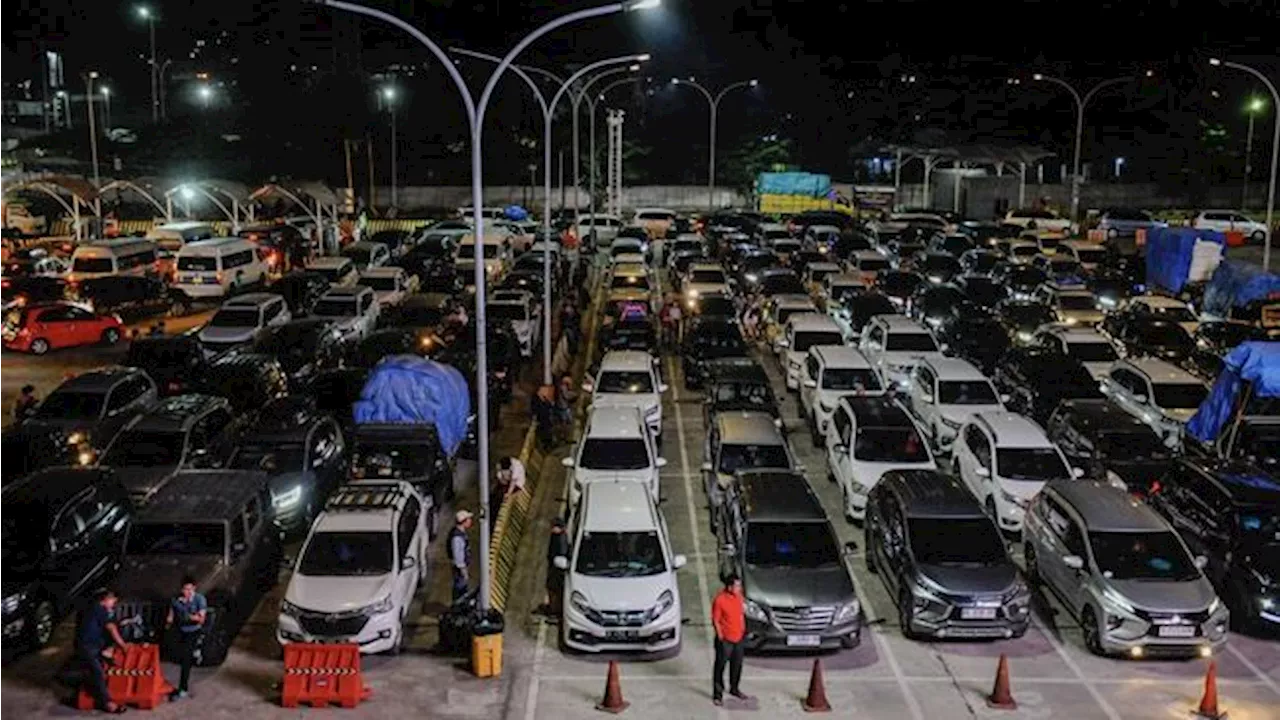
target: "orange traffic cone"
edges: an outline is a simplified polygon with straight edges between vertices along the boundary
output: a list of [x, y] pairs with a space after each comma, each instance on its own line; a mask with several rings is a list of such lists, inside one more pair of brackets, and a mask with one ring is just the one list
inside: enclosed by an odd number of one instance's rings
[[1016, 710], [1017, 704], [1011, 694], [1007, 656], [1002, 653], [999, 659], [996, 678], [991, 694], [986, 698], [987, 704], [991, 708]]
[[1212, 720], [1218, 720], [1225, 717], [1226, 713], [1218, 711], [1218, 695], [1216, 683], [1216, 662], [1211, 660], [1205, 678], [1205, 689], [1197, 712], [1198, 716]]
[[809, 712], [831, 712], [831, 707], [826, 696], [825, 691], [822, 667], [820, 658], [815, 657], [807, 695], [802, 704], [804, 711]]
[[596, 705], [596, 710], [617, 714], [623, 712], [630, 704], [623, 700], [620, 685], [618, 661], [610, 661], [608, 671], [604, 696], [600, 703]]

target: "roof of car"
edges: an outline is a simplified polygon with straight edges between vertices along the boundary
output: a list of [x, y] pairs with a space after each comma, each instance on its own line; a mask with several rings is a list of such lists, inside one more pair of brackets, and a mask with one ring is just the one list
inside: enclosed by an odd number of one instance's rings
[[763, 383], [769, 383], [768, 375], [758, 362], [749, 358], [716, 359], [707, 363], [705, 371], [710, 383], [738, 383], [742, 382]]
[[1150, 429], [1143, 421], [1107, 399], [1070, 399], [1061, 401], [1057, 409], [1073, 418], [1077, 427], [1090, 430], [1123, 429]]
[[1138, 296], [1130, 299], [1131, 304], [1143, 304], [1155, 308], [1176, 308], [1187, 307], [1186, 303], [1175, 298], [1155, 295]]
[[600, 371], [650, 371], [653, 367], [653, 356], [646, 352], [627, 350], [617, 350], [606, 353], [600, 363]]
[[653, 502], [648, 489], [641, 480], [621, 480], [610, 482], [594, 482], [586, 484], [583, 489], [583, 532], [644, 532], [658, 530], [658, 524]]
[[814, 312], [802, 312], [790, 316], [787, 320], [787, 324], [792, 327], [795, 332], [823, 331], [832, 331], [839, 332], [839, 327], [829, 315]]
[[324, 532], [357, 531], [388, 532], [392, 531], [395, 514], [406, 502], [413, 488], [408, 482], [378, 479], [343, 483], [327, 500], [324, 511], [316, 520], [315, 531]]
[[851, 257], [855, 260], [870, 259], [883, 260], [887, 261], [888, 259], [883, 253], [877, 250], [858, 250], [853, 253]]
[[890, 314], [886, 313], [873, 316], [870, 322], [883, 324], [888, 332], [928, 333], [928, 329], [920, 323], [904, 315], [894, 313]]
[[1202, 383], [1200, 379], [1186, 370], [1163, 360], [1147, 357], [1139, 357], [1120, 361], [1116, 364], [1127, 364], [1147, 376], [1153, 382], [1186, 383]]
[[153, 494], [146, 505], [134, 519], [134, 523], [191, 522], [233, 520], [251, 498], [262, 493], [268, 485], [268, 476], [261, 472], [237, 470], [180, 470]]
[[1141, 501], [1132, 497], [1128, 492], [1099, 481], [1076, 479], [1059, 479], [1050, 481], [1046, 487], [1072, 507], [1082, 518], [1088, 531], [1117, 532], [1138, 532], [1169, 531], [1168, 525], [1152, 508]]
[[360, 285], [352, 286], [332, 286], [324, 293], [324, 297], [356, 297], [373, 291], [369, 287]]
[[922, 361], [933, 369], [939, 381], [968, 381], [985, 380], [986, 376], [971, 363], [958, 357], [940, 356], [926, 356]]
[[734, 412], [716, 413], [715, 420], [721, 445], [785, 445], [786, 442], [774, 422], [774, 418], [767, 413], [750, 411]]
[[645, 426], [638, 407], [630, 405], [593, 405], [589, 412], [584, 437], [597, 437], [639, 439], [644, 438]]
[[857, 349], [849, 346], [823, 345], [810, 347], [810, 352], [818, 357], [826, 368], [856, 369], [871, 368], [870, 361]]
[[891, 471], [884, 474], [879, 482], [891, 489], [901, 500], [906, 517], [985, 518], [985, 512], [971, 492], [954, 477], [937, 471], [912, 469]]
[[236, 296], [229, 299], [223, 302], [221, 307], [259, 307], [272, 302], [280, 302], [281, 296], [275, 293], [259, 292], [255, 292]]
[[191, 424], [198, 416], [215, 407], [227, 407], [228, 403], [226, 399], [210, 395], [188, 393], [163, 399], [155, 406], [137, 418], [129, 428], [139, 430], [166, 431], [180, 430]]
[[1005, 411], [990, 411], [992, 412], [975, 413], [972, 417], [972, 422], [982, 425], [990, 432], [997, 446], [1008, 448], [1041, 448], [1053, 445], [1046, 437], [1043, 430], [1032, 420], [1016, 413]]
[[326, 256], [313, 258], [307, 261], [305, 267], [308, 268], [318, 268], [331, 269], [341, 267], [352, 263], [351, 259], [345, 257]]
[[107, 391], [123, 379], [141, 374], [142, 370], [130, 367], [115, 366], [95, 369], [78, 374], [67, 379], [53, 391], [67, 391], [86, 392]]
[[[100, 483], [114, 472], [104, 468], [52, 467], [40, 470], [31, 475], [8, 486], [3, 488], [3, 500], [6, 505], [14, 503], [29, 507], [37, 506], [58, 507], [88, 487]], [[19, 512], [11, 506], [5, 510], [5, 514]]]
[[383, 266], [381, 267], [373, 267], [362, 270], [359, 274], [361, 278], [366, 277], [393, 277], [402, 274], [406, 272], [403, 268], [395, 266]]
[[912, 427], [914, 423], [904, 407], [892, 397], [884, 395], [867, 396], [857, 395], [845, 395], [840, 401], [847, 404], [859, 427]]
[[738, 475], [738, 484], [743, 501], [743, 510], [749, 521], [825, 522], [827, 518], [820, 503], [802, 474], [796, 473], [749, 472]]

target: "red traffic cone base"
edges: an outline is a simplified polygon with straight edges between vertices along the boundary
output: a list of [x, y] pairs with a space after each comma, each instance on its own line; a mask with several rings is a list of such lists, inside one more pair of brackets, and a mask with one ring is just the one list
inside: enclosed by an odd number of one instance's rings
[[1017, 703], [1012, 697], [1009, 678], [1007, 655], [1001, 654], [999, 659], [996, 677], [992, 692], [986, 699], [988, 707], [999, 709], [1007, 709], [1012, 710], [1017, 708]]
[[608, 671], [604, 695], [600, 703], [596, 705], [596, 709], [602, 711], [614, 714], [620, 713], [629, 707], [629, 703], [623, 700], [620, 685], [619, 667], [617, 661], [610, 661]]
[[1218, 696], [1216, 682], [1216, 662], [1211, 660], [1205, 678], [1205, 689], [1200, 703], [1196, 713], [1199, 717], [1206, 718], [1210, 720], [1219, 720], [1226, 717], [1226, 713], [1219, 710]]
[[822, 666], [820, 658], [815, 658], [813, 666], [807, 695], [802, 704], [803, 710], [807, 712], [830, 712], [832, 708], [826, 696], [825, 691]]

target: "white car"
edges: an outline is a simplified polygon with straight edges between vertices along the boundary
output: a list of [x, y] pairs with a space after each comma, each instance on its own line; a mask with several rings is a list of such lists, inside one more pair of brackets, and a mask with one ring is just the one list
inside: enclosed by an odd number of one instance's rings
[[938, 348], [935, 338], [925, 326], [903, 315], [882, 314], [873, 316], [864, 328], [859, 341], [859, 348], [880, 374], [885, 385], [906, 388], [914, 369], [923, 358], [941, 358], [942, 354]]
[[1092, 328], [1077, 328], [1057, 326], [1049, 326], [1037, 331], [1034, 340], [1034, 344], [1051, 349], [1069, 356], [1081, 362], [1096, 381], [1108, 375], [1111, 367], [1120, 357], [1120, 353], [1107, 337]]
[[777, 342], [782, 338], [785, 326], [791, 316], [798, 314], [820, 312], [810, 296], [806, 294], [779, 294], [764, 301], [761, 319], [762, 331], [763, 336], [770, 342], [774, 353], [781, 356], [783, 349]]
[[317, 517], [300, 551], [278, 615], [277, 637], [280, 643], [355, 643], [362, 653], [399, 652], [410, 633], [404, 624], [418, 589], [427, 583], [430, 523], [435, 514], [430, 496], [421, 496], [408, 481], [367, 481], [346, 482], [329, 498], [324, 511]]
[[627, 260], [620, 260], [619, 257], [625, 255], [637, 255], [641, 258], [640, 262], [647, 262], [649, 258], [649, 243], [633, 237], [623, 237], [614, 239], [609, 248], [609, 260], [612, 265], [621, 262], [627, 262]]
[[311, 311], [313, 316], [329, 319], [335, 321], [335, 328], [342, 334], [344, 341], [361, 340], [375, 329], [380, 308], [373, 290], [365, 285], [331, 287], [318, 301]]
[[1044, 283], [1038, 287], [1033, 296], [1036, 301], [1048, 307], [1055, 313], [1058, 322], [1068, 326], [1094, 327], [1104, 319], [1104, 313], [1100, 308], [1096, 295], [1086, 288], [1079, 286], [1060, 287], [1050, 283]]
[[382, 267], [390, 262], [391, 254], [386, 245], [378, 242], [361, 241], [353, 243], [342, 250], [341, 255], [349, 259], [355, 264], [357, 271], [362, 272], [370, 268]]
[[358, 284], [371, 288], [374, 292], [378, 303], [383, 307], [399, 304], [416, 291], [419, 285], [419, 280], [417, 276], [408, 274], [403, 268], [387, 266], [366, 269], [360, 273]]
[[593, 216], [588, 214], [580, 215], [576, 228], [576, 236], [585, 241], [594, 234], [596, 247], [601, 249], [608, 248], [616, 237], [623, 224], [620, 217], [598, 213]]
[[1179, 323], [1189, 334], [1194, 336], [1200, 325], [1199, 319], [1190, 305], [1178, 299], [1155, 295], [1146, 295], [1131, 298], [1126, 305], [1126, 311], [1151, 316], [1156, 319]]
[[1048, 440], [1042, 428], [1030, 419], [1012, 412], [991, 412], [974, 414], [962, 428], [955, 444], [953, 454], [953, 471], [986, 509], [1001, 530], [1015, 533], [1021, 530], [1027, 508], [1035, 496], [1048, 481], [1083, 476], [1083, 470], [1071, 468], [1058, 447]]
[[252, 341], [261, 329], [287, 323], [292, 319], [291, 312], [281, 296], [269, 293], [250, 293], [234, 297], [224, 302], [209, 321], [199, 332], [197, 336], [206, 353], [215, 354]]
[[569, 499], [571, 505], [576, 502], [584, 487], [595, 482], [624, 480], [642, 482], [654, 498], [659, 498], [659, 470], [667, 464], [665, 459], [659, 456], [654, 436], [636, 408], [625, 406], [592, 407], [589, 412], [582, 437], [572, 455], [563, 459], [561, 463], [572, 471]]
[[636, 256], [641, 261], [637, 262], [621, 262], [613, 265], [608, 275], [608, 289], [613, 290], [634, 290], [648, 293], [652, 291], [652, 286], [650, 282], [650, 274], [647, 268], [643, 263], [643, 257]]
[[980, 370], [965, 360], [951, 357], [931, 358], [923, 359], [915, 368], [908, 390], [908, 401], [911, 409], [926, 431], [936, 452], [949, 453], [961, 427], [971, 415], [981, 412], [998, 412], [1005, 409], [1001, 398], [991, 383]]
[[562, 638], [567, 647], [582, 652], [621, 651], [659, 652], [679, 646], [683, 614], [676, 571], [686, 564], [685, 556], [673, 553], [665, 521], [645, 483], [622, 480], [589, 484], [571, 510], [569, 523], [570, 555], [553, 558], [556, 567], [566, 572], [563, 601]]
[[787, 389], [798, 390], [805, 360], [810, 347], [821, 345], [844, 345], [844, 337], [840, 328], [833, 319], [826, 315], [815, 312], [807, 312], [790, 315], [776, 344], [781, 351], [780, 362], [785, 373]]
[[542, 307], [530, 292], [522, 290], [500, 290], [492, 293], [486, 306], [487, 319], [493, 323], [509, 323], [519, 343], [522, 357], [531, 358], [540, 338], [542, 325], [541, 316]]
[[662, 382], [657, 370], [656, 359], [645, 351], [610, 351], [603, 357], [595, 377], [584, 382], [582, 390], [592, 394], [592, 406], [621, 405], [636, 407], [639, 411], [660, 445], [662, 437], [662, 407], [661, 396], [669, 387]]
[[1046, 209], [1013, 209], [1008, 211], [1002, 221], [1005, 225], [1014, 225], [1029, 230], [1042, 230], [1056, 232], [1070, 232], [1072, 223], [1070, 219], [1061, 217], [1054, 212]]
[[853, 253], [849, 261], [850, 272], [860, 278], [863, 285], [869, 287], [873, 286], [878, 275], [891, 269], [891, 259], [878, 250], [858, 250]]
[[806, 359], [799, 393], [802, 413], [808, 421], [812, 441], [815, 447], [822, 447], [828, 425], [839, 399], [845, 395], [869, 395], [882, 394], [884, 390], [880, 377], [862, 353], [855, 348], [842, 345], [820, 345], [810, 347]]
[[838, 484], [841, 490], [843, 513], [850, 522], [864, 520], [868, 493], [886, 472], [893, 470], [916, 469], [937, 470], [936, 463], [918, 426], [904, 407], [890, 395], [860, 396], [847, 395], [840, 399], [827, 430], [827, 453], [828, 479]]
[[1168, 446], [1176, 448], [1181, 445], [1184, 427], [1208, 395], [1208, 388], [1200, 379], [1185, 370], [1162, 360], [1151, 358], [1135, 358], [1116, 362], [1101, 382], [1101, 391], [1132, 415], [1141, 419], [1158, 433]]
[[680, 288], [684, 295], [686, 301], [692, 301], [703, 295], [729, 295], [729, 279], [722, 267], [718, 263], [710, 262], [696, 262], [689, 264], [685, 272], [681, 277]]
[[1192, 227], [1223, 232], [1242, 232], [1251, 242], [1262, 243], [1267, 239], [1268, 231], [1265, 224], [1251, 219], [1239, 211], [1221, 210], [1208, 210], [1198, 213], [1192, 220]]
[[1066, 256], [1075, 260], [1085, 272], [1092, 273], [1106, 258], [1106, 249], [1101, 245], [1087, 241], [1067, 240], [1061, 243], [1058, 249], [1058, 254]]

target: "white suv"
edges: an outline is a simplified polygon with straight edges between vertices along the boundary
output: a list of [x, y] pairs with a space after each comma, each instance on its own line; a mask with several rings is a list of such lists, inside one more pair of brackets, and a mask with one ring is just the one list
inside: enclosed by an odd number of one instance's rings
[[777, 344], [781, 351], [780, 362], [785, 373], [786, 387], [792, 390], [799, 389], [804, 362], [810, 347], [821, 345], [843, 345], [844, 339], [840, 327], [829, 316], [815, 312], [806, 312], [793, 315], [788, 318]]
[[1218, 210], [1207, 210], [1199, 213], [1192, 221], [1192, 227], [1223, 232], [1241, 232], [1251, 241], [1255, 243], [1261, 243], [1265, 241], [1268, 233], [1265, 223], [1253, 220], [1238, 211]]
[[859, 348], [880, 374], [886, 386], [907, 387], [914, 369], [923, 359], [944, 357], [937, 347], [936, 340], [925, 326], [905, 316], [884, 314], [873, 316], [863, 330], [859, 343]]
[[845, 395], [875, 395], [884, 393], [884, 387], [878, 375], [862, 353], [855, 348], [842, 345], [820, 345], [809, 348], [801, 378], [800, 399], [803, 415], [807, 418], [812, 441], [815, 447], [821, 447], [833, 412], [840, 398]]
[[925, 359], [915, 369], [908, 390], [909, 403], [912, 411], [926, 430], [935, 451], [949, 453], [961, 426], [972, 414], [980, 412], [997, 412], [1005, 409], [1002, 400], [988, 379], [972, 364], [959, 358], [943, 357]]
[[354, 286], [333, 286], [321, 297], [312, 310], [312, 315], [334, 321], [336, 329], [343, 335], [344, 341], [357, 341], [362, 339], [375, 329], [380, 309], [375, 292], [367, 286], [356, 285]]
[[408, 640], [404, 621], [418, 589], [426, 583], [428, 571], [427, 558], [429, 535], [427, 518], [432, 516], [432, 497], [420, 495], [408, 481], [353, 481], [340, 487], [328, 500], [324, 511], [317, 517], [300, 552], [280, 610], [277, 634], [279, 642], [356, 643], [362, 653], [398, 652]]
[[1021, 530], [1027, 507], [1046, 482], [1056, 479], [1068, 479], [1083, 475], [1081, 470], [1071, 468], [1061, 452], [1034, 421], [1012, 412], [991, 412], [974, 414], [961, 430], [954, 447], [953, 471], [984, 506], [1002, 531], [1017, 532]]
[[642, 351], [611, 351], [604, 356], [595, 378], [584, 381], [583, 390], [593, 394], [593, 406], [618, 405], [632, 406], [639, 409], [647, 425], [661, 444], [662, 434], [662, 409], [661, 396], [669, 387], [661, 381], [654, 356]]
[[690, 264], [681, 278], [680, 288], [684, 295], [686, 300], [692, 302], [704, 295], [728, 295], [730, 290], [728, 277], [720, 264], [713, 262], [696, 262]]
[[567, 571], [564, 592], [562, 632], [565, 645], [573, 650], [589, 652], [634, 650], [656, 652], [679, 646], [682, 611], [676, 572], [687, 561], [683, 555], [673, 554], [665, 521], [645, 483], [622, 480], [589, 484], [572, 508], [569, 525], [570, 555], [553, 558], [556, 568]]
[[215, 353], [252, 341], [261, 329], [286, 324], [293, 318], [282, 296], [271, 293], [249, 293], [226, 300], [205, 326], [197, 334], [202, 347], [208, 352]]
[[1169, 447], [1180, 446], [1185, 425], [1195, 413], [1208, 394], [1208, 388], [1200, 379], [1185, 370], [1162, 360], [1150, 358], [1138, 358], [1116, 362], [1101, 382], [1101, 391], [1130, 414], [1141, 419], [1158, 433]]
[[937, 466], [919, 428], [904, 407], [892, 397], [887, 395], [863, 397], [849, 395], [840, 400], [829, 424], [826, 438], [828, 478], [840, 486], [843, 500], [844, 515], [851, 523], [865, 518], [867, 494], [887, 471], [910, 469], [936, 470]]
[[1121, 353], [1113, 343], [1104, 335], [1092, 328], [1074, 328], [1058, 326], [1048, 326], [1041, 329], [1036, 333], [1034, 343], [1038, 345], [1069, 356], [1083, 364], [1095, 380], [1100, 380], [1107, 375], [1114, 362], [1119, 359]]
[[1201, 324], [1192, 307], [1186, 303], [1175, 298], [1155, 295], [1145, 295], [1130, 299], [1124, 311], [1128, 312], [1151, 316], [1158, 319], [1177, 323], [1193, 336]]
[[655, 498], [659, 496], [659, 468], [666, 466], [666, 460], [659, 456], [654, 438], [635, 407], [628, 406], [592, 407], [589, 413], [582, 438], [572, 455], [561, 460], [564, 466], [573, 470], [569, 499], [571, 504], [575, 502], [585, 486], [597, 481], [633, 480], [644, 483]]

